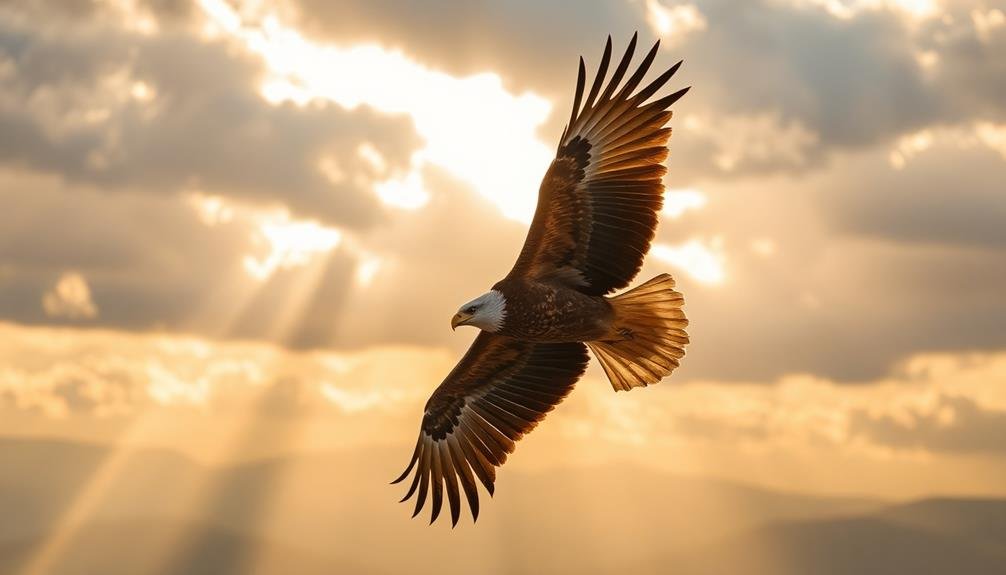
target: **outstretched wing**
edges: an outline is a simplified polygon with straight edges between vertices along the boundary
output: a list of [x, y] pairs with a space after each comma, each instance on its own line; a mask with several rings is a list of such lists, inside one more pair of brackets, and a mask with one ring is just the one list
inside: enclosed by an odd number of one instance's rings
[[432, 494], [432, 523], [440, 513], [445, 487], [453, 524], [457, 524], [460, 513], [459, 483], [468, 501], [473, 518], [477, 520], [479, 509], [476, 476], [491, 496], [495, 479], [495, 468], [503, 464], [519, 439], [534, 428], [539, 421], [569, 393], [586, 368], [588, 357], [583, 343], [564, 343], [546, 344], [521, 341], [481, 331], [468, 351], [427, 402], [417, 445], [407, 468], [393, 483], [399, 483], [415, 470], [414, 477], [403, 502], [417, 494], [414, 516], [423, 509], [428, 493]]
[[668, 156], [667, 144], [672, 130], [665, 125], [671, 116], [670, 106], [687, 92], [687, 88], [649, 103], [648, 99], [662, 87], [680, 66], [679, 62], [633, 95], [657, 53], [659, 41], [649, 51], [634, 74], [618, 89], [632, 58], [636, 43], [634, 35], [625, 54], [602, 91], [611, 54], [611, 40], [609, 36], [598, 72], [586, 100], [582, 98], [585, 85], [585, 63], [580, 59], [577, 87], [571, 117], [561, 138], [557, 154], [541, 184], [536, 211], [522, 251], [510, 275], [560, 282], [591, 295], [602, 295], [628, 285], [638, 272], [654, 235], [664, 189], [661, 179], [666, 172], [663, 162]]

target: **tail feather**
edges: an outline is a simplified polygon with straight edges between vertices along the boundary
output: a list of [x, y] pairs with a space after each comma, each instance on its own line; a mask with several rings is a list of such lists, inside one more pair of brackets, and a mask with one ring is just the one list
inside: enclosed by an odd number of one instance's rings
[[684, 302], [682, 295], [674, 290], [675, 282], [669, 274], [661, 274], [641, 285], [609, 300], [613, 308], [614, 318], [611, 329], [604, 337], [587, 343], [599, 361], [615, 390], [627, 390], [656, 383], [671, 373], [678, 365], [685, 353], [684, 348], [689, 341], [685, 328], [688, 322], [682, 309]]

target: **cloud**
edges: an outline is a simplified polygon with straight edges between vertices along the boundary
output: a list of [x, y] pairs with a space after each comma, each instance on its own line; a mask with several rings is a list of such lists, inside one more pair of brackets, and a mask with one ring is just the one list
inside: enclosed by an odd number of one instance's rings
[[936, 402], [924, 409], [913, 409], [895, 415], [885, 414], [873, 414], [867, 410], [858, 410], [850, 414], [850, 433], [882, 446], [898, 450], [924, 450], [957, 454], [1006, 454], [1006, 411], [984, 409], [968, 397], [941, 395]]
[[848, 176], [825, 184], [828, 188], [821, 196], [828, 217], [842, 232], [920, 245], [983, 249], [996, 249], [1006, 246], [1006, 230], [1001, 224], [1006, 218], [1006, 196], [1002, 192], [1001, 179], [1006, 170], [1003, 158], [994, 148], [993, 129], [986, 126], [988, 145], [978, 135], [979, 127], [929, 130], [915, 135], [895, 152], [900, 160], [885, 167], [879, 155], [850, 163]]
[[[253, 404], [257, 411], [279, 417], [296, 417], [308, 412], [321, 413], [358, 412], [363, 397], [371, 411], [401, 411], [403, 403], [414, 403], [441, 379], [451, 360], [442, 350], [386, 346], [350, 353], [306, 353], [289, 351], [272, 344], [231, 342], [223, 343], [197, 337], [162, 335], [137, 335], [126, 332], [93, 330], [87, 332], [0, 324], [0, 334], [5, 342], [0, 373], [0, 404], [57, 418], [79, 415], [130, 417], [154, 408], [225, 414], [240, 413]], [[401, 362], [407, 362], [412, 378], [401, 378]]]
[[420, 212], [405, 211], [390, 213], [379, 235], [331, 234], [330, 229], [292, 219], [282, 212], [266, 211], [220, 199], [149, 194], [113, 194], [33, 174], [0, 171], [0, 201], [9, 206], [0, 216], [0, 316], [29, 324], [69, 323], [74, 320], [45, 313], [39, 299], [68, 268], [80, 273], [102, 308], [92, 324], [139, 331], [166, 330], [226, 338], [249, 338], [303, 348], [351, 348], [392, 343], [464, 345], [446, 326], [458, 304], [487, 289], [512, 262], [526, 231], [523, 225], [501, 218], [496, 208], [444, 172], [430, 169], [425, 176], [431, 195], [429, 206]]
[[[614, 394], [597, 365], [592, 367], [577, 388], [519, 448], [510, 472], [615, 461], [670, 470], [832, 492], [926, 493], [948, 489], [999, 493], [1006, 454], [992, 444], [1006, 412], [1006, 388], [990, 384], [1006, 375], [1006, 354], [922, 354], [905, 363], [894, 376], [853, 385], [806, 375], [742, 383], [707, 380], [685, 385], [673, 381], [627, 394]], [[303, 450], [380, 449], [392, 446], [401, 455], [411, 449], [425, 400], [454, 364], [459, 354], [441, 347], [381, 345], [350, 351], [293, 351], [271, 343], [227, 341], [165, 333], [141, 334], [113, 330], [30, 327], [0, 322], [0, 433], [172, 447], [212, 460], [283, 455]], [[954, 410], [956, 431], [934, 427], [948, 407]], [[986, 442], [975, 434], [992, 433]]]
[[[657, 13], [665, 15], [664, 21], [689, 22], [688, 34], [665, 32], [667, 48], [657, 57], [656, 68], [683, 57], [682, 81], [696, 87], [678, 107], [675, 127], [691, 116], [709, 124], [727, 119], [760, 127], [761, 140], [792, 142], [784, 146], [749, 147], [730, 140], [730, 130], [683, 133], [674, 140], [671, 179], [681, 184], [700, 178], [804, 169], [818, 165], [834, 152], [866, 149], [932, 125], [1002, 118], [1006, 112], [1002, 104], [1001, 60], [992, 56], [1005, 35], [995, 16], [967, 5], [951, 6], [949, 19], [936, 18], [938, 11], [914, 11], [899, 3], [873, 3], [835, 15], [831, 3], [705, 1], [675, 4], [656, 2], [592, 2], [572, 10], [548, 3], [518, 2], [477, 6], [446, 0], [413, 9], [376, 2], [342, 2], [337, 11], [312, 0], [298, 0], [298, 25], [316, 37], [340, 43], [371, 42], [403, 50], [432, 65], [463, 75], [495, 69], [516, 89], [532, 88], [558, 104], [542, 136], [549, 140], [559, 133], [571, 95], [576, 57], [582, 54], [595, 65], [603, 38], [609, 33], [623, 42], [636, 29], [649, 43]], [[750, 157], [743, 164], [735, 159], [742, 153]]]
[[699, 32], [707, 28], [707, 23], [701, 12], [693, 4], [678, 4], [669, 6], [658, 0], [646, 0], [646, 18], [649, 24], [658, 35], [670, 37], [672, 41], [677, 42], [690, 33]]
[[[0, 171], [0, 197], [8, 209], [0, 213], [0, 264], [8, 273], [0, 275], [0, 316], [32, 324], [67, 320], [46, 315], [39, 303], [40, 294], [49, 290], [64, 271], [72, 269], [85, 278], [95, 300], [100, 304], [102, 314], [91, 323], [135, 329], [149, 329], [157, 325], [180, 327], [218, 289], [229, 289], [232, 298], [242, 284], [234, 281], [249, 278], [240, 261], [245, 254], [258, 253], [250, 242], [254, 229], [242, 221], [213, 227], [204, 225], [195, 211], [180, 196], [153, 194], [116, 194], [59, 181], [55, 177]], [[212, 313], [202, 320], [213, 324]]]
[[[510, 269], [527, 228], [501, 216], [501, 211], [528, 203], [536, 189], [493, 177], [505, 157], [533, 172], [532, 162], [511, 158], [506, 148], [487, 157], [477, 121], [457, 122], [458, 136], [443, 140], [481, 157], [465, 174], [433, 160], [414, 161], [437, 114], [423, 115], [423, 130], [411, 127], [402, 95], [339, 88], [304, 101], [265, 100], [261, 86], [279, 73], [248, 50], [255, 39], [296, 47], [280, 20], [248, 28], [246, 42], [201, 32], [201, 8], [145, 32], [126, 27], [121, 16], [96, 9], [55, 35], [40, 13], [62, 9], [41, 2], [35, 12], [4, 21], [0, 83], [11, 88], [0, 96], [0, 119], [13, 129], [0, 138], [0, 199], [8, 207], [0, 216], [0, 318], [31, 324], [72, 323], [46, 314], [38, 300], [67, 269], [81, 274], [102, 309], [92, 324], [142, 332], [153, 330], [279, 343], [297, 349], [354, 349], [400, 343], [464, 348], [468, 340], [444, 328], [456, 305], [482, 292]], [[974, 28], [970, 13], [944, 42], [922, 47], [941, 53], [936, 64], [920, 65], [915, 49], [949, 25], [882, 7], [837, 18], [818, 7], [780, 3], [751, 7], [700, 1], [693, 5], [707, 24], [660, 53], [656, 66], [688, 55], [681, 82], [697, 84], [677, 115], [668, 183], [678, 191], [695, 178], [694, 192], [675, 192], [642, 277], [673, 270], [686, 298], [693, 342], [676, 380], [767, 381], [802, 371], [844, 382], [870, 381], [887, 373], [898, 360], [923, 350], [995, 350], [1003, 345], [1001, 292], [1006, 284], [996, 249], [1002, 245], [1000, 125], [991, 99], [981, 106], [982, 121], [955, 120], [956, 92], [937, 89], [946, 50], [973, 37], [980, 54], [1002, 35], [1002, 27]], [[568, 15], [570, 26], [546, 35], [547, 19], [526, 17], [565, 14], [563, 6], [523, 3], [463, 7], [447, 14], [436, 34], [398, 16], [415, 8], [346, 4], [342, 22], [324, 5], [305, 29], [340, 45], [290, 53], [348, 57], [346, 70], [375, 55], [441, 87], [472, 86], [501, 99], [491, 104], [471, 98], [473, 111], [568, 99], [576, 53], [586, 50], [594, 61], [609, 24], [622, 41], [645, 16], [645, 2], [599, 5]], [[543, 149], [566, 116], [556, 104], [548, 122], [524, 121], [517, 143]], [[403, 54], [349, 44], [364, 39], [402, 48]], [[371, 98], [396, 111], [396, 119], [366, 107]], [[494, 69], [503, 84], [489, 76], [451, 77]], [[381, 204], [381, 195], [398, 198], [399, 208]], [[495, 179], [492, 194], [478, 184]]]
[[46, 314], [52, 317], [58, 318], [62, 317], [70, 319], [91, 319], [97, 316], [98, 310], [92, 299], [90, 289], [84, 278], [79, 273], [68, 272], [60, 276], [55, 285], [42, 296], [42, 306]]
[[[0, 324], [4, 347], [0, 354], [0, 403], [55, 419], [79, 415], [127, 417], [153, 409], [221, 415], [240, 413], [249, 408], [276, 418], [369, 414], [375, 418], [419, 415], [423, 401], [456, 361], [456, 354], [441, 347], [380, 345], [349, 351], [292, 351], [276, 344], [245, 341], [222, 342], [207, 338], [166, 334], [139, 334], [110, 330], [73, 330]], [[809, 448], [856, 452], [864, 447], [1002, 455], [1002, 435], [1006, 428], [1006, 389], [988, 384], [1006, 375], [1006, 354], [920, 354], [901, 364], [891, 376], [849, 387], [836, 381], [805, 375], [731, 384], [709, 379], [686, 385], [660, 385], [639, 394], [613, 394], [599, 369], [591, 369], [569, 402], [556, 412], [553, 433], [579, 435], [584, 425], [618, 444], [637, 436], [658, 444], [668, 441], [741, 442], [752, 448], [775, 450]], [[867, 449], [865, 456], [883, 456]]]
[[[6, 21], [0, 28], [0, 135], [0, 160], [110, 190], [127, 190], [173, 194], [193, 189], [265, 204], [283, 204], [296, 213], [351, 227], [365, 227], [380, 219], [380, 206], [371, 186], [406, 168], [417, 141], [409, 121], [380, 115], [363, 108], [350, 111], [334, 106], [273, 106], [257, 95], [262, 63], [222, 43], [202, 39], [190, 31], [144, 34], [104, 25], [66, 25], [58, 35], [43, 33], [37, 20], [16, 25]], [[385, 162], [379, 170], [356, 152], [364, 143], [379, 152]]]
[[509, 85], [518, 92], [532, 87], [550, 96], [559, 95], [569, 99], [569, 83], [574, 82], [576, 57], [587, 47], [599, 53], [607, 33], [627, 40], [634, 30], [647, 28], [642, 4], [589, 0], [576, 6], [520, 0], [513, 2], [475, 4], [453, 0], [437, 0], [421, 5], [403, 4], [389, 0], [345, 2], [337, 6], [320, 0], [299, 0], [291, 3], [297, 12], [295, 24], [313, 36], [343, 44], [376, 43], [406, 52], [435, 67], [456, 75], [468, 75], [491, 70], [502, 74]]

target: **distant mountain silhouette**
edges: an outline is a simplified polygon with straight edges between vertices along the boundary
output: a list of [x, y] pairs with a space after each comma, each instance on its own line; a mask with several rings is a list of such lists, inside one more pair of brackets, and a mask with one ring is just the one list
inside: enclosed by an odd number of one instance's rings
[[98, 507], [101, 519], [115, 520], [124, 518], [178, 516], [179, 510], [173, 494], [192, 487], [205, 470], [189, 459], [173, 451], [157, 449], [145, 449], [125, 452], [117, 461], [112, 458], [119, 452], [100, 445], [51, 440], [0, 439], [0, 516], [18, 519], [14, 521], [0, 521], [0, 538], [12, 538], [45, 531], [60, 520], [68, 508], [106, 465], [116, 466], [110, 483], [104, 486]]
[[[254, 573], [258, 575], [320, 575], [377, 573], [362, 567], [316, 556], [309, 552], [256, 537], [236, 533], [210, 526], [183, 522], [136, 521], [132, 522], [85, 526], [69, 546], [63, 549], [56, 561], [45, 566], [45, 575], [135, 575], [139, 574], [162, 575], [214, 575]], [[16, 573], [30, 563], [44, 545], [45, 536], [33, 539], [0, 543], [0, 573]], [[200, 544], [182, 556], [174, 555], [172, 547], [193, 533], [199, 533]]]
[[[869, 499], [823, 497], [784, 493], [723, 481], [683, 477], [615, 462], [601, 466], [522, 473], [513, 465], [501, 470], [495, 501], [487, 498], [477, 527], [466, 520], [452, 531], [446, 524], [429, 527], [424, 519], [410, 520], [411, 507], [395, 503], [403, 490], [386, 484], [401, 464], [401, 451], [374, 449], [292, 456], [210, 468], [168, 450], [122, 450], [64, 441], [0, 440], [0, 565], [21, 558], [68, 518], [84, 522], [72, 527], [64, 555], [111, 549], [115, 539], [139, 560], [155, 561], [164, 572], [183, 573], [210, 563], [219, 575], [246, 573], [251, 557], [289, 555], [291, 564], [305, 564], [304, 570], [274, 571], [278, 573], [311, 572], [312, 565], [344, 566], [347, 561], [379, 572], [421, 574], [615, 572], [686, 573], [902, 573], [908, 565], [921, 574], [969, 558], [962, 566], [986, 567], [998, 558], [1002, 547], [991, 533], [1003, 533], [1002, 502], [927, 501], [894, 507]], [[151, 552], [157, 537], [129, 532], [128, 525], [141, 526], [172, 541]], [[261, 545], [262, 553], [245, 553]], [[86, 573], [114, 573], [100, 569]]]
[[786, 522], [765, 526], [686, 552], [640, 562], [629, 571], [642, 574], [673, 573], [680, 575], [721, 575], [743, 573], [747, 575], [843, 575], [847, 574], [868, 575], [910, 574], [914, 575], [989, 574], [1006, 573], [1006, 500], [923, 500], [891, 507], [869, 515], [852, 518]]
[[1006, 544], [1006, 499], [967, 499], [933, 498], [892, 507], [883, 510], [877, 517], [893, 524], [901, 525], [937, 534], [955, 537], [963, 537], [977, 545], [988, 545], [1001, 551]]

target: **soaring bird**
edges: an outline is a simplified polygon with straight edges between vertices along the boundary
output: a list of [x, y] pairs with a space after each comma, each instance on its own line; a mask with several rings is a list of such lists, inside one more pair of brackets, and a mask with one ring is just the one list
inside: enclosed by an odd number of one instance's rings
[[392, 483], [399, 483], [416, 470], [403, 502], [416, 495], [414, 518], [432, 495], [431, 524], [439, 516], [446, 491], [453, 526], [459, 521], [462, 490], [475, 521], [480, 510], [476, 479], [493, 495], [496, 468], [504, 463], [517, 441], [568, 395], [587, 367], [589, 346], [616, 391], [657, 383], [678, 366], [688, 340], [682, 297], [669, 274], [661, 274], [633, 289], [612, 297], [607, 295], [628, 285], [639, 271], [654, 235], [663, 198], [665, 166], [671, 129], [665, 126], [673, 114], [669, 109], [689, 88], [648, 102], [682, 65], [680, 61], [636, 93], [659, 48], [659, 40], [621, 88], [636, 46], [636, 34], [609, 80], [605, 83], [612, 47], [609, 35], [597, 73], [584, 100], [585, 66], [581, 56], [572, 113], [559, 141], [557, 152], [540, 186], [536, 210], [523, 247], [511, 271], [484, 294], [463, 305], [451, 320], [452, 328], [468, 325], [481, 330], [464, 356], [426, 402], [418, 441], [406, 470]]

